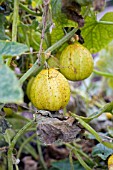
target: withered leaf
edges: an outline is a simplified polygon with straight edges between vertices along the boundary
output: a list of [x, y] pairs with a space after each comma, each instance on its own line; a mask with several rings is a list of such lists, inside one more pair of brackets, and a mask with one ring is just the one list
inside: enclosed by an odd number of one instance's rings
[[75, 122], [74, 118], [70, 117], [66, 120], [60, 120], [57, 118], [45, 117], [39, 114], [37, 117], [37, 134], [39, 135], [39, 139], [45, 144], [50, 144], [62, 142], [71, 142], [75, 139], [76, 139], [78, 135], [82, 132], [83, 133], [81, 128], [77, 125], [77, 122]]
[[94, 0], [93, 2], [93, 6], [95, 11], [102, 11], [104, 9], [105, 5], [105, 0]]
[[79, 4], [74, 1], [66, 0], [62, 0], [62, 9], [61, 9], [63, 13], [65, 13], [68, 19], [72, 20], [76, 22], [77, 22], [79, 27], [83, 27], [84, 25], [84, 20], [82, 16], [81, 14], [80, 16], [81, 6]]

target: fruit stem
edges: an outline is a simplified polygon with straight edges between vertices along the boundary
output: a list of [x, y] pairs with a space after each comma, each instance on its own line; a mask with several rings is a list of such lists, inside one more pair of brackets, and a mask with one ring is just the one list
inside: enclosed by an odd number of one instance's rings
[[101, 76], [109, 77], [113, 78], [113, 74], [109, 73], [103, 72], [97, 70], [93, 70], [93, 73], [97, 74]]
[[[58, 48], [59, 47], [64, 43], [70, 39], [74, 34], [77, 30], [79, 28], [74, 28], [71, 32], [67, 33], [64, 37], [54, 44], [45, 51], [45, 54], [49, 52], [51, 52]], [[33, 72], [38, 71], [42, 69], [44, 64], [41, 64], [39, 67], [38, 64], [38, 59], [37, 59], [33, 66], [20, 78], [20, 84], [24, 84], [23, 83]]]
[[11, 142], [11, 143], [8, 150], [8, 170], [13, 170], [13, 150], [16, 143], [20, 136], [27, 131], [27, 129], [31, 127], [34, 123], [35, 119], [33, 119], [33, 120], [26, 124], [23, 128], [18, 131], [16, 135]]

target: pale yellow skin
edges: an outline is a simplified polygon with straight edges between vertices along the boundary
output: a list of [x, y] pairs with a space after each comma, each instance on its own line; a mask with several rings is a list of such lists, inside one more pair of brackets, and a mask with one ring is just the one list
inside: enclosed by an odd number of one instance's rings
[[88, 49], [78, 43], [73, 43], [75, 44], [72, 44], [66, 47], [63, 51], [60, 57], [60, 70], [63, 75], [68, 79], [73, 81], [77, 81], [87, 79], [85, 78], [89, 77], [93, 70], [93, 66], [94, 64], [93, 59], [91, 54], [88, 50]]
[[35, 78], [36, 77], [31, 77], [29, 81], [28, 82], [26, 90], [26, 93], [29, 99], [30, 99], [30, 90], [32, 85]]
[[108, 159], [108, 168], [109, 170], [113, 170], [113, 155], [111, 155]]
[[31, 85], [30, 96], [31, 101], [35, 107], [41, 110], [45, 110], [56, 111], [61, 109], [65, 107], [67, 104], [70, 98], [70, 88], [67, 80], [61, 73], [56, 70], [52, 68], [48, 69], [45, 69], [40, 72], [36, 77], [33, 82], [32, 87]]

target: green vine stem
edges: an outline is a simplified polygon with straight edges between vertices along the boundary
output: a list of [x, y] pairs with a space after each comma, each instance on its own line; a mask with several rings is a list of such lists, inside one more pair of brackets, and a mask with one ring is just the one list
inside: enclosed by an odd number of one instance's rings
[[28, 142], [32, 141], [33, 138], [36, 137], [37, 134], [35, 132], [34, 134], [24, 141], [20, 147], [18, 152], [17, 157], [19, 159], [22, 151], [24, 147]]
[[74, 167], [72, 155], [72, 151], [70, 151], [69, 155], [69, 159], [71, 167], [71, 170], [74, 170]]
[[[19, 5], [19, 0], [14, 0], [14, 7], [13, 18], [12, 31], [12, 41], [16, 42], [17, 38], [17, 29], [18, 19]], [[6, 62], [7, 66], [11, 67], [10, 66], [10, 63], [11, 65], [12, 58], [8, 58], [7, 60], [7, 64]]]
[[37, 139], [37, 148], [38, 150], [40, 163], [43, 169], [43, 170], [47, 170], [47, 167], [44, 160], [42, 151], [40, 142], [39, 141], [38, 136]]
[[99, 135], [90, 125], [80, 118], [75, 116], [75, 114], [71, 113], [71, 117], [72, 116], [77, 120], [78, 120], [79, 123], [87, 130], [94, 136], [95, 136], [96, 139], [101, 143], [107, 147], [113, 149], [113, 143], [111, 143], [112, 141], [111, 142], [107, 142], [100, 137]]
[[83, 120], [85, 121], [83, 122], [87, 122], [87, 123], [94, 119], [95, 118], [99, 117], [99, 116], [105, 112], [111, 112], [113, 108], [113, 102], [111, 102], [105, 105], [105, 106], [100, 109], [99, 110], [99, 111], [94, 113], [88, 117], [79, 116], [73, 113], [69, 113], [77, 119], [79, 119], [79, 118]]
[[18, 131], [16, 135], [13, 139], [9, 147], [8, 152], [8, 170], [13, 170], [13, 150], [16, 143], [20, 136], [26, 132], [28, 128], [29, 128], [34, 124], [35, 120], [33, 118], [33, 120], [26, 124], [23, 128]]
[[18, 19], [19, 5], [19, 0], [14, 0], [14, 6], [13, 19], [12, 32], [12, 41], [15, 41], [16, 43], [17, 37], [17, 29]]
[[109, 73], [103, 72], [97, 70], [93, 70], [93, 73], [97, 74], [101, 76], [104, 76], [109, 78], [113, 78], [113, 74]]
[[81, 155], [83, 156], [87, 159], [89, 163], [93, 165], [94, 163], [92, 159], [90, 158], [88, 158], [90, 157], [81, 150], [76, 148], [77, 152]]
[[36, 16], [42, 16], [42, 13], [37, 13], [31, 10], [21, 3], [19, 3], [19, 6], [24, 10], [30, 14]]
[[[59, 47], [71, 38], [78, 29], [79, 28], [74, 28], [71, 32], [67, 33], [63, 38], [54, 44], [45, 51], [45, 54], [49, 52], [51, 52], [58, 48]], [[36, 61], [32, 67], [20, 78], [20, 84], [24, 84], [23, 83], [33, 72], [41, 70], [43, 67], [44, 63], [40, 63], [42, 64], [39, 66], [38, 65], [38, 60], [36, 60]]]
[[92, 170], [84, 161], [77, 151], [76, 148], [74, 148], [71, 144], [67, 143], [65, 144], [68, 148], [72, 149], [71, 150], [75, 155], [79, 161], [82, 166], [87, 170]]

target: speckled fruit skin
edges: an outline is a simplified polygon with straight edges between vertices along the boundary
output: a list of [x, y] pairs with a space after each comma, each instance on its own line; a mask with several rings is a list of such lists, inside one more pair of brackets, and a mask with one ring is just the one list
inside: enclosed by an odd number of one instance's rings
[[33, 82], [33, 83], [31, 87], [30, 93], [30, 97], [31, 101], [35, 107], [41, 110], [43, 110], [56, 111], [61, 109], [65, 107], [67, 104], [70, 98], [70, 87], [67, 80], [61, 73], [56, 70], [52, 68], [48, 69], [45, 69], [40, 72], [36, 77]]
[[108, 159], [108, 168], [109, 170], [113, 170], [113, 155], [111, 155]]
[[93, 59], [91, 54], [88, 50], [88, 49], [83, 46], [82, 45], [78, 43], [73, 43], [75, 44], [72, 44], [66, 47], [63, 51], [60, 57], [60, 70], [63, 75], [69, 80], [73, 81], [77, 81], [87, 79], [85, 78], [89, 77], [93, 70], [93, 66], [94, 64]]
[[28, 82], [26, 90], [26, 93], [29, 99], [30, 99], [30, 90], [32, 85], [35, 78], [36, 77], [31, 77], [29, 81]]

